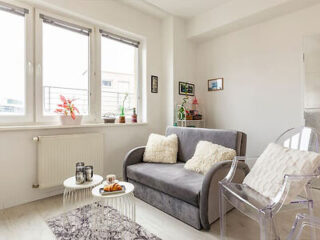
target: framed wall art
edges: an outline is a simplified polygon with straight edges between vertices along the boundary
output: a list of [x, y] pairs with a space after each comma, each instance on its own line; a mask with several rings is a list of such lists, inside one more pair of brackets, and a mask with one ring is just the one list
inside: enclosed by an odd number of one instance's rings
[[195, 85], [190, 83], [184, 82], [179, 82], [179, 94], [182, 95], [194, 96], [195, 94]]
[[208, 91], [216, 91], [223, 90], [224, 88], [224, 79], [222, 78], [217, 78], [215, 79], [209, 79], [208, 82]]
[[158, 76], [156, 76], [152, 75], [151, 78], [151, 92], [154, 93], [158, 93]]

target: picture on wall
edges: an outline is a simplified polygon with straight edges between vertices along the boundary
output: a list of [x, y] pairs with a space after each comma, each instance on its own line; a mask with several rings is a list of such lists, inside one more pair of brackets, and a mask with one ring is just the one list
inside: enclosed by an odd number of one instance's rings
[[182, 95], [194, 96], [195, 92], [195, 85], [190, 83], [184, 82], [179, 82], [179, 94]]
[[209, 79], [208, 82], [208, 91], [216, 91], [223, 90], [224, 86], [224, 79], [222, 78], [217, 78], [215, 79]]
[[154, 93], [158, 93], [158, 76], [156, 76], [152, 75], [151, 78], [151, 92]]

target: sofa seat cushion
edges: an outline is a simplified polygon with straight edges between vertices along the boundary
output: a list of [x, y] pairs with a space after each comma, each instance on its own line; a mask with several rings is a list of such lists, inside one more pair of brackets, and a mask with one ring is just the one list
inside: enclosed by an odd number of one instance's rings
[[198, 207], [199, 205], [199, 201], [200, 193], [204, 176], [195, 172], [185, 169], [184, 168], [184, 163], [169, 164], [157, 163], [141, 163], [133, 165], [127, 167], [127, 174], [128, 178], [162, 192]]

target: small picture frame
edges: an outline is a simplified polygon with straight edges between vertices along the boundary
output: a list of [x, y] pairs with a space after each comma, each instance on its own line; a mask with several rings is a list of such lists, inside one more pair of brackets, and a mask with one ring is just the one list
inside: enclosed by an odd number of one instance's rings
[[218, 78], [214, 79], [209, 79], [208, 82], [208, 91], [219, 91], [224, 89], [224, 79], [222, 78]]
[[195, 94], [195, 85], [190, 83], [184, 82], [179, 82], [179, 95], [183, 95], [194, 96]]
[[151, 92], [154, 93], [158, 93], [158, 76], [151, 75]]

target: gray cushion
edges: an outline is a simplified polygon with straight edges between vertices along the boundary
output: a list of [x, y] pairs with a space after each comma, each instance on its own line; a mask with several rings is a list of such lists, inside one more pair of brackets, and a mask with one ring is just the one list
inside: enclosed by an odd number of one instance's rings
[[196, 206], [199, 206], [199, 201], [200, 193], [204, 176], [195, 172], [184, 169], [184, 163], [171, 164], [153, 163], [139, 163], [127, 167], [127, 174], [128, 178], [140, 183], [144, 184], [156, 190], [160, 191]]
[[182, 161], [185, 162], [192, 158], [196, 148], [197, 143], [202, 140], [207, 141], [227, 147], [233, 149], [237, 151], [237, 155], [239, 155], [240, 147], [238, 144], [239, 142], [239, 138], [238, 131], [230, 130], [209, 129], [195, 128], [173, 127], [168, 127], [166, 133], [167, 136], [171, 134], [176, 134], [178, 137], [178, 161]]

